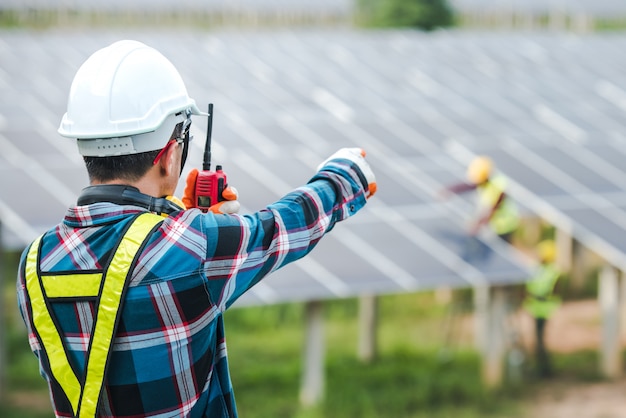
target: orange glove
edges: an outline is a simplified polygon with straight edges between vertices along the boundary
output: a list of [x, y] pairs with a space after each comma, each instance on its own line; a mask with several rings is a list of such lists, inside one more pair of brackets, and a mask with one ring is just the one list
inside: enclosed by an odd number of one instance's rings
[[[209, 207], [209, 210], [214, 213], [220, 214], [231, 214], [238, 213], [241, 204], [238, 201], [238, 191], [233, 187], [228, 186], [222, 191], [222, 196], [225, 200], [217, 203]], [[182, 201], [187, 209], [195, 208], [197, 199], [195, 195], [196, 183], [199, 171], [194, 168], [189, 173], [186, 179], [186, 183], [183, 195]]]

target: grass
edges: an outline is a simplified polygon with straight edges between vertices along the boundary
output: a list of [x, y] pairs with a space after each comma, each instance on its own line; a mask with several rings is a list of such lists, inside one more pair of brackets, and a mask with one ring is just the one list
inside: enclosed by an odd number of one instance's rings
[[[240, 416], [247, 418], [387, 418], [461, 418], [522, 417], [525, 394], [531, 394], [530, 385], [519, 387], [505, 387], [497, 391], [486, 390], [480, 380], [480, 361], [469, 340], [455, 332], [450, 339], [449, 329], [449, 305], [439, 303], [432, 292], [380, 297], [379, 305], [378, 357], [369, 365], [357, 359], [358, 323], [358, 301], [354, 299], [331, 301], [324, 305], [325, 324], [326, 364], [325, 398], [319, 406], [307, 408], [300, 407], [299, 399], [304, 333], [304, 305], [292, 304], [231, 310], [226, 313], [226, 331], [232, 375]], [[44, 380], [39, 376], [36, 359], [29, 350], [24, 328], [17, 310], [14, 291], [15, 257], [11, 255], [4, 281], [5, 339], [7, 350], [6, 397], [0, 404], [0, 416], [7, 418], [35, 418], [51, 416], [51, 409]], [[572, 379], [587, 381], [598, 380], [596, 352], [584, 352], [555, 357], [556, 372]]]
[[308, 409], [300, 407], [298, 403], [299, 378], [302, 370], [303, 310], [302, 305], [287, 305], [233, 310], [227, 313], [226, 322], [232, 376], [241, 417], [283, 417], [312, 418], [331, 417], [344, 418], [391, 417], [395, 418], [446, 417], [492, 417], [511, 416], [519, 407], [504, 392], [494, 393], [485, 390], [480, 381], [479, 360], [476, 353], [468, 347], [457, 347], [450, 358], [441, 356], [440, 343], [444, 336], [440, 325], [447, 311], [436, 303], [431, 294], [408, 295], [383, 297], [380, 302], [379, 356], [372, 364], [364, 364], [357, 359], [357, 301], [353, 299], [326, 303], [326, 393], [323, 405]]

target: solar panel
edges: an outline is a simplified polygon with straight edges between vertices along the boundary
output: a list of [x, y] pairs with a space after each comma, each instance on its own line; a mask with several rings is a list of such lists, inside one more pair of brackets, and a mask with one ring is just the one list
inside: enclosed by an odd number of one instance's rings
[[132, 2], [127, 2], [120, 0], [111, 0], [104, 2], [93, 0], [3, 0], [1, 5], [4, 9], [21, 10], [35, 9], [46, 10], [55, 10], [81, 12], [135, 12], [190, 13], [188, 12], [247, 13], [256, 12], [264, 14], [312, 13], [336, 13], [347, 14], [352, 8], [351, 2], [347, 0], [323, 0], [314, 2], [287, 0], [239, 0], [235, 3], [225, 0], [186, 0], [175, 3], [165, 0], [136, 0]]
[[[510, 191], [522, 206], [560, 225], [571, 226], [575, 237], [622, 269], [625, 265], [626, 195], [624, 180], [626, 82], [622, 75], [626, 37], [619, 34], [574, 35], [566, 34], [390, 31], [310, 30], [254, 32], [89, 32], [78, 37], [64, 32], [38, 33], [4, 31], [0, 37], [0, 88], [4, 98], [0, 105], [0, 169], [3, 175], [0, 192], [7, 244], [18, 249], [37, 233], [59, 221], [87, 180], [73, 142], [56, 135], [56, 128], [65, 108], [67, 91], [77, 67], [91, 52], [120, 38], [135, 38], [159, 49], [178, 66], [191, 94], [200, 104], [215, 102], [213, 163], [223, 165], [231, 183], [239, 189], [244, 212], [256, 210], [309, 179], [318, 163], [341, 146], [364, 146], [378, 176], [380, 192], [362, 213], [337, 227], [309, 257], [274, 274], [240, 301], [241, 305], [423, 290], [442, 286], [465, 287], [483, 283], [506, 284], [524, 281], [529, 272], [521, 256], [490, 236], [468, 237], [465, 227], [474, 214], [470, 196], [439, 202], [436, 193], [444, 186], [463, 178], [467, 161], [477, 154], [488, 153], [510, 180]], [[191, 127], [196, 138], [187, 168], [200, 166], [205, 125], [201, 119]]]
[[626, 14], [626, 9], [620, 0], [602, 0], [598, 1], [582, 0], [474, 0], [451, 0], [450, 3], [456, 10], [464, 12], [476, 12], [483, 11], [511, 13], [519, 14], [522, 13], [530, 13], [547, 15], [553, 13], [569, 13], [575, 15], [586, 14], [590, 14], [598, 16], [609, 16], [622, 15]]

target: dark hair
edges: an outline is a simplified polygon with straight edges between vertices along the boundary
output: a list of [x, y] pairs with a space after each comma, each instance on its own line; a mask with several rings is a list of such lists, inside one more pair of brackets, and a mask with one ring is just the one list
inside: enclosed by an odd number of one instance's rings
[[[157, 150], [140, 153], [106, 157], [93, 157], [83, 156], [90, 181], [105, 182], [115, 180], [137, 181], [146, 174], [148, 170], [152, 167], [157, 156], [161, 150]], [[176, 139], [182, 135], [182, 129], [185, 123], [181, 122], [175, 126], [169, 140]]]
[[105, 182], [119, 179], [130, 181], [136, 181], [143, 177], [149, 169], [153, 166], [153, 162], [160, 150], [155, 150], [142, 153], [105, 157], [83, 157], [85, 162], [89, 178], [92, 181]]

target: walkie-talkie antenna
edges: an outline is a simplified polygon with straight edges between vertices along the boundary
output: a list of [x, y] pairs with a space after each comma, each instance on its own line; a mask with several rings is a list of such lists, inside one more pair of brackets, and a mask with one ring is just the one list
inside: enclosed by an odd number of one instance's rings
[[208, 114], [209, 112], [205, 147], [203, 161], [203, 170], [211, 170], [211, 137], [212, 133], [213, 111], [213, 105], [211, 102], [208, 106]]

